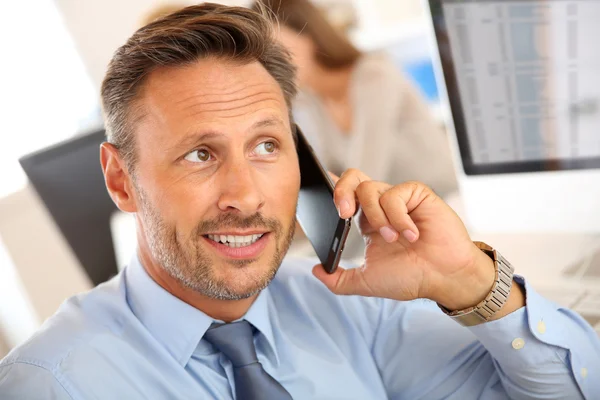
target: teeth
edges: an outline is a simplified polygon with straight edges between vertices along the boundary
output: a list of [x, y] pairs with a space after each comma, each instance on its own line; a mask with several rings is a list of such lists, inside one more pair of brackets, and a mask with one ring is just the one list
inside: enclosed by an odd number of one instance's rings
[[227, 235], [215, 235], [209, 234], [208, 236], [211, 240], [222, 243], [230, 247], [234, 248], [245, 247], [251, 245], [263, 236], [263, 234], [256, 234], [243, 236]]

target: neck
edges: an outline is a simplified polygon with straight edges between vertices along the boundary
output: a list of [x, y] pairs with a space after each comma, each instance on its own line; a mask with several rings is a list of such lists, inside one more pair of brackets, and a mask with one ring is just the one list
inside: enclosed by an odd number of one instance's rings
[[354, 68], [353, 66], [337, 69], [326, 69], [321, 66], [317, 66], [309, 79], [308, 86], [319, 96], [324, 99], [337, 100], [344, 98], [347, 96], [349, 90], [352, 73]]
[[239, 319], [244, 316], [258, 296], [258, 294], [246, 299], [238, 300], [221, 300], [208, 297], [201, 294], [181, 284], [181, 282], [168, 274], [156, 261], [152, 256], [144, 240], [140, 241], [138, 236], [139, 249], [138, 247], [138, 256], [143, 267], [151, 278], [164, 289], [179, 299], [203, 312], [207, 315], [214, 319], [226, 322], [231, 322]]

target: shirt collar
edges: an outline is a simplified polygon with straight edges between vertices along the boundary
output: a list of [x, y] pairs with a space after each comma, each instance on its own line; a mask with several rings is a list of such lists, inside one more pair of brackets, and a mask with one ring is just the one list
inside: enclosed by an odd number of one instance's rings
[[270, 293], [268, 287], [261, 292], [246, 314], [243, 319], [245, 319], [249, 322], [265, 337], [269, 347], [275, 359], [276, 365], [279, 365], [279, 357], [276, 349], [272, 323], [271, 320], [275, 315], [274, 310], [270, 310]]
[[[179, 299], [156, 283], [148, 274], [136, 254], [129, 265], [125, 270], [127, 301], [133, 313], [149, 331], [182, 366], [186, 365], [205, 333], [213, 322], [218, 322], [203, 312]], [[243, 318], [249, 322], [264, 335], [277, 362], [279, 364], [269, 312], [269, 296], [268, 288], [262, 291]]]

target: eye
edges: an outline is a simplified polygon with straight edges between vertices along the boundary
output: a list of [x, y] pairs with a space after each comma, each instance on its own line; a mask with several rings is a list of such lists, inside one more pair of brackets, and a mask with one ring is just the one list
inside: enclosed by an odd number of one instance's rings
[[255, 149], [256, 153], [259, 155], [266, 155], [273, 154], [277, 149], [277, 148], [276, 144], [272, 141], [268, 141], [266, 142], [260, 143]]
[[199, 163], [203, 163], [211, 160], [213, 158], [212, 157], [209, 151], [205, 149], [198, 149], [200, 150], [195, 150], [187, 154], [184, 159], [191, 162]]

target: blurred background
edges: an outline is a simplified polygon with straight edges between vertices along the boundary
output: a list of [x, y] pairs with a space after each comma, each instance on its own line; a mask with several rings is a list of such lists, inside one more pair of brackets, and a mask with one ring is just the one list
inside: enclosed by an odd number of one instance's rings
[[[474, 239], [486, 241], [498, 249], [547, 296], [582, 313], [600, 331], [600, 80], [600, 53], [593, 44], [600, 15], [599, 3], [580, 1], [523, 2], [387, 0], [313, 0], [320, 14], [350, 46], [351, 61], [325, 69], [300, 57], [302, 45], [320, 41], [308, 31], [299, 35], [313, 42], [286, 41], [306, 72], [294, 115], [327, 166], [336, 173], [353, 166], [370, 171], [373, 177], [394, 183], [415, 178], [432, 185], [466, 221]], [[99, 90], [107, 64], [115, 50], [137, 29], [160, 14], [160, 10], [197, 3], [192, 1], [114, 0], [15, 0], [2, 2], [0, 92], [0, 358], [32, 334], [67, 297], [89, 289], [111, 277], [126, 264], [135, 248], [133, 218], [117, 211], [106, 193], [98, 160], [98, 146], [103, 137]], [[349, 96], [339, 99], [321, 84], [324, 70], [349, 86]], [[360, 263], [360, 238], [353, 236], [345, 260]], [[312, 256], [311, 246], [299, 236], [291, 251], [294, 256]], [[229, 5], [250, 6], [250, 1], [217, 1]], [[374, 76], [384, 82], [385, 91], [370, 83]], [[377, 165], [360, 160], [373, 160], [373, 154], [381, 154]], [[389, 119], [394, 128], [373, 122]], [[290, 31], [298, 37], [298, 29], [290, 23]]]

